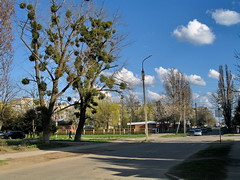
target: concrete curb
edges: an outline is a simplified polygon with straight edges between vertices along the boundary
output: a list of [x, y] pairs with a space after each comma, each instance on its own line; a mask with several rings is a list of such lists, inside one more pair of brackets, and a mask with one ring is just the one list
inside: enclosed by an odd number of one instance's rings
[[165, 173], [165, 177], [166, 175], [169, 179], [174, 180], [185, 180], [183, 179], [168, 173]]

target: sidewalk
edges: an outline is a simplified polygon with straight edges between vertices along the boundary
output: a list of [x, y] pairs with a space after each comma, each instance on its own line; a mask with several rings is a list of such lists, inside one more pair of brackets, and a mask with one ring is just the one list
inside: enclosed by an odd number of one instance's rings
[[240, 178], [240, 141], [238, 140], [239, 141], [235, 141], [233, 145], [229, 155], [230, 159], [231, 159], [229, 164], [227, 168], [228, 172], [228, 178], [226, 179], [231, 180], [239, 180]]

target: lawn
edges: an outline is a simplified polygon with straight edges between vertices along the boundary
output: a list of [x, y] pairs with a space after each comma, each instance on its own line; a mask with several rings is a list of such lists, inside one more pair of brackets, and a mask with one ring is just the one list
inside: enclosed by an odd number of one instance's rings
[[183, 133], [179, 133], [177, 134], [170, 134], [159, 136], [163, 138], [168, 138], [181, 137], [185, 137], [188, 135]]
[[[124, 138], [140, 138], [145, 137], [145, 134], [121, 134], [123, 135], [117, 134], [106, 134], [104, 135], [82, 135], [83, 141], [88, 141], [100, 139], [108, 141], [111, 140], [116, 140]], [[67, 135], [54, 135], [50, 137], [52, 138], [50, 139], [55, 140], [70, 140], [70, 141], [74, 139], [69, 139], [69, 136]]]
[[231, 149], [232, 144], [233, 143], [229, 142], [228, 143], [216, 144], [212, 144], [211, 146], [204, 150], [200, 151], [184, 161], [184, 162], [172, 168], [168, 173], [181, 178], [183, 179], [192, 180], [212, 179], [216, 179], [221, 180], [226, 179], [227, 175], [227, 171], [226, 167], [228, 160], [228, 155]]
[[[18, 139], [7, 139], [9, 140], [4, 139], [0, 139], [0, 154], [8, 153], [10, 152], [29, 151], [37, 149], [48, 149], [62, 147], [70, 146], [71, 144], [67, 143], [72, 141], [75, 139], [69, 139], [69, 135], [54, 135], [50, 137], [51, 141], [49, 144], [45, 144], [38, 140], [34, 141], [30, 139], [25, 138], [27, 139], [22, 140]], [[82, 142], [104, 142], [115, 141], [124, 138], [138, 138], [145, 137], [145, 135], [143, 134], [129, 135], [125, 134], [123, 135], [115, 134], [111, 135], [108, 134], [104, 135], [83, 135], [82, 138]]]

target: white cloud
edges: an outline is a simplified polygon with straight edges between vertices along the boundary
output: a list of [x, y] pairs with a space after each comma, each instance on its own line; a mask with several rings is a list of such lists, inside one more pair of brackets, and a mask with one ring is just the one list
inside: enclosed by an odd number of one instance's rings
[[215, 11], [211, 12], [212, 16], [212, 17], [215, 21], [218, 24], [222, 25], [229, 26], [240, 23], [240, 13], [238, 13], [238, 12], [225, 9], [216, 9]]
[[116, 79], [119, 80], [126, 82], [128, 85], [128, 86], [132, 87], [136, 87], [141, 83], [141, 79], [137, 77], [133, 74], [134, 73], [130, 71], [125, 68], [122, 68], [121, 71], [117, 72], [115, 76]]
[[208, 77], [216, 79], [220, 78], [219, 77], [219, 72], [213, 69], [210, 69], [208, 73]]
[[149, 89], [148, 92], [148, 99], [151, 101], [157, 101], [162, 100], [167, 98], [165, 97], [167, 96], [163, 95], [150, 91]]
[[[135, 88], [141, 85], [142, 84], [142, 80], [136, 75], [134, 75], [134, 73], [130, 71], [125, 68], [122, 68], [120, 72], [119, 70], [114, 76], [117, 81], [119, 80], [122, 81], [126, 82], [130, 88]], [[150, 75], [146, 75], [145, 78], [145, 82], [146, 86], [149, 86], [154, 84], [155, 82], [155, 77]]]
[[188, 75], [190, 76], [186, 75], [185, 74], [186, 79], [191, 83], [196, 85], [205, 86], [206, 84], [206, 83], [200, 76], [196, 75]]
[[194, 100], [197, 104], [197, 106], [204, 106], [209, 108], [213, 108], [214, 106], [212, 102], [211, 103], [211, 99], [212, 93], [208, 92], [206, 94], [202, 95], [201, 95], [197, 93], [193, 93], [193, 98]]
[[156, 68], [154, 69], [158, 76], [158, 77], [161, 81], [162, 83], [164, 80], [164, 78], [170, 69], [166, 69], [162, 67], [158, 67], [160, 68]]
[[194, 21], [189, 21], [187, 27], [186, 27], [182, 25], [177, 28], [173, 31], [173, 34], [178, 40], [192, 43], [193, 44], [198, 45], [211, 44], [213, 43], [215, 39], [215, 35], [207, 25], [203, 24], [196, 19], [192, 20]]
[[146, 75], [145, 78], [145, 83], [148, 87], [148, 85], [152, 85], [155, 84], [155, 77], [150, 75]]
[[[186, 79], [187, 80], [191, 83], [196, 85], [205, 86], [206, 84], [206, 83], [200, 76], [196, 75], [185, 75], [187, 74], [184, 75]], [[160, 82], [163, 82], [165, 77], [170, 70], [171, 70], [170, 68], [168, 69], [162, 68], [164, 67], [158, 67], [160, 68], [155, 68], [155, 72], [158, 74], [158, 78], [162, 81]], [[174, 69], [175, 72], [178, 72], [178, 69]]]

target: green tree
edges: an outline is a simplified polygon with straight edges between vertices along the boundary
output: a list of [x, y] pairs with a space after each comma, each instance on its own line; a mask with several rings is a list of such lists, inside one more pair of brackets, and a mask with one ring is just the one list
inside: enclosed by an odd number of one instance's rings
[[96, 106], [99, 104], [95, 101], [96, 97], [101, 100], [105, 97], [104, 92], [108, 91], [112, 91], [119, 92], [125, 89], [127, 84], [122, 81], [114, 79], [114, 72], [111, 76], [107, 76], [104, 72], [108, 72], [116, 67], [117, 56], [116, 51], [119, 47], [119, 43], [121, 39], [117, 34], [112, 21], [107, 21], [102, 18], [102, 11], [98, 12], [100, 13], [95, 13], [91, 16], [87, 18], [83, 18], [81, 27], [79, 31], [80, 35], [75, 42], [78, 43], [82, 43], [81, 48], [75, 50], [74, 54], [76, 55], [74, 66], [76, 74], [72, 75], [78, 78], [73, 85], [74, 89], [78, 92], [80, 98], [78, 107], [79, 109], [79, 122], [74, 141], [80, 141], [86, 119], [86, 113], [88, 109], [92, 109], [92, 113], [96, 113]]
[[119, 104], [111, 102], [110, 100], [102, 100], [100, 101], [99, 101], [98, 105], [96, 108], [96, 112], [93, 116], [95, 127], [103, 127], [107, 129], [108, 129], [111, 127], [117, 127], [120, 117], [120, 108]]
[[[82, 1], [80, 7], [75, 7], [78, 13], [73, 15], [73, 8], [69, 6], [70, 4], [63, 1], [52, 0], [44, 7], [49, 6], [50, 12], [50, 23], [44, 24], [38, 16], [47, 11], [44, 9], [41, 14], [37, 14], [37, 5], [21, 3], [19, 7], [25, 10], [27, 18], [21, 25], [22, 28], [21, 39], [30, 52], [29, 61], [32, 63], [35, 75], [32, 75], [32, 79], [26, 78], [22, 80], [22, 84], [29, 84], [30, 81], [36, 84], [38, 90], [39, 104], [42, 116], [43, 132], [43, 140], [46, 144], [49, 142], [50, 132], [50, 126], [52, 121], [52, 117], [54, 113], [54, 108], [58, 98], [64, 94], [69, 87], [71, 87], [74, 82], [78, 77], [72, 73], [71, 73], [74, 62], [73, 61], [77, 55], [76, 49], [80, 46], [80, 42], [81, 32], [86, 28], [83, 24], [88, 17], [90, 7], [87, 1]], [[62, 86], [59, 86], [60, 82]]]
[[198, 107], [197, 110], [197, 118], [196, 125], [200, 127], [207, 126], [212, 126], [216, 124], [216, 121], [212, 113], [208, 108], [204, 107]]

